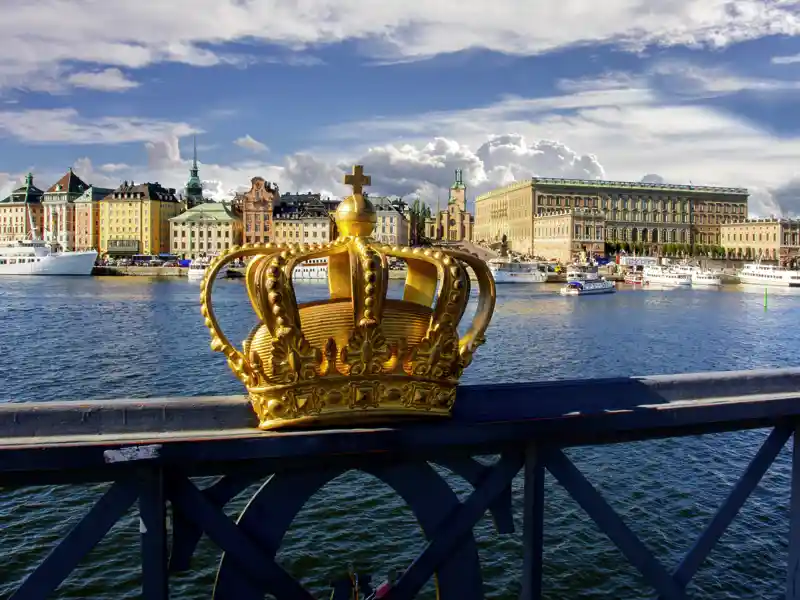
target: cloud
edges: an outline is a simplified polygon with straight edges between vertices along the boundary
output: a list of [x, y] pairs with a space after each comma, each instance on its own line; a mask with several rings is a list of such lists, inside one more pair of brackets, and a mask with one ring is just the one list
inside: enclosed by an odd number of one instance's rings
[[238, 146], [256, 153], [261, 152], [267, 151], [268, 149], [266, 145], [256, 140], [248, 134], [242, 137], [237, 138], [233, 143]]
[[155, 139], [162, 139], [169, 135], [183, 136], [200, 131], [185, 123], [164, 121], [139, 117], [105, 117], [89, 118], [83, 117], [73, 108], [61, 108], [59, 109], [37, 110], [0, 111], [0, 136], [12, 137], [21, 142], [44, 144], [99, 144], [110, 145], [134, 142], [144, 142]]
[[138, 87], [139, 83], [127, 78], [123, 72], [116, 68], [108, 68], [101, 71], [89, 72], [77, 72], [72, 74], [67, 77], [67, 82], [75, 87], [111, 92], [128, 90], [132, 88]]
[[796, 54], [794, 55], [780, 56], [776, 56], [771, 58], [771, 63], [781, 65], [792, 64], [800, 62], [800, 54]]
[[[316, 62], [305, 50], [321, 45], [357, 40], [363, 53], [378, 59], [408, 60], [476, 48], [521, 55], [532, 55], [579, 45], [610, 44], [634, 52], [650, 46], [720, 47], [769, 35], [795, 35], [800, 33], [800, 21], [793, 2], [765, 2], [761, 0], [610, 0], [600, 3], [589, 0], [530, 3], [522, 7], [517, 0], [495, 0], [489, 12], [481, 0], [443, 0], [433, 4], [424, 0], [385, 3], [337, 2], [330, 0], [308, 0], [302, 3], [244, 2], [237, 0], [174, 0], [170, 2], [110, 0], [98, 3], [92, 0], [4, 0], [4, 32], [0, 40], [0, 86], [35, 85], [36, 81], [56, 81], [54, 72], [80, 63], [103, 67], [135, 69], [162, 62], [177, 62], [198, 67], [245, 64], [255, 60], [288, 60], [294, 64]], [[244, 41], [280, 49], [266, 58], [257, 52], [233, 53], [227, 43]]]

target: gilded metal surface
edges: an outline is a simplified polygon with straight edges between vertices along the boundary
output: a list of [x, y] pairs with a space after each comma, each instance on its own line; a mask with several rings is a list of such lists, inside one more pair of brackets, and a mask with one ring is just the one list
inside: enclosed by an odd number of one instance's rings
[[[371, 180], [358, 165], [344, 180], [355, 193], [342, 201], [335, 215], [341, 236], [330, 244], [252, 245], [231, 248], [211, 262], [201, 286], [201, 310], [211, 334], [211, 348], [224, 354], [232, 371], [246, 387], [263, 430], [298, 424], [350, 424], [412, 416], [448, 416], [452, 410], [457, 382], [482, 342], [495, 306], [495, 285], [487, 264], [472, 255], [456, 251], [387, 246], [370, 238], [376, 219], [375, 209], [361, 191]], [[251, 256], [245, 275], [248, 296], [259, 321], [238, 351], [222, 332], [212, 309], [211, 295], [214, 281], [224, 263]], [[291, 276], [295, 267], [307, 260], [328, 258], [330, 299], [297, 305]], [[409, 266], [402, 300], [387, 299], [389, 257], [401, 258]], [[480, 290], [475, 317], [465, 335], [459, 339], [457, 328], [471, 296], [467, 266], [475, 272]]]

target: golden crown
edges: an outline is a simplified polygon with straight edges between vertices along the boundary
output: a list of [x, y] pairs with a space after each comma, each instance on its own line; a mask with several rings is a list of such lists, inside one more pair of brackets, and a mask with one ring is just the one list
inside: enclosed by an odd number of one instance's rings
[[[376, 210], [361, 190], [372, 182], [359, 165], [343, 181], [353, 187], [353, 194], [342, 201], [335, 214], [340, 236], [331, 243], [278, 245], [271, 243], [230, 248], [211, 262], [201, 286], [202, 313], [211, 332], [211, 349], [225, 354], [231, 369], [247, 388], [262, 429], [299, 424], [355, 423], [409, 416], [446, 416], [452, 413], [458, 380], [483, 338], [495, 305], [495, 283], [485, 263], [471, 254], [448, 250], [388, 246], [370, 238], [376, 221]], [[220, 329], [211, 304], [212, 285], [222, 265], [243, 257], [251, 257], [245, 276], [248, 295], [259, 321], [243, 343], [242, 352], [234, 347]], [[327, 258], [330, 299], [297, 304], [291, 272], [300, 264], [316, 258]], [[388, 298], [389, 256], [404, 260], [408, 266], [402, 300]], [[470, 298], [470, 278], [466, 266], [472, 267], [479, 284], [478, 306], [469, 329], [460, 339], [457, 330]]]

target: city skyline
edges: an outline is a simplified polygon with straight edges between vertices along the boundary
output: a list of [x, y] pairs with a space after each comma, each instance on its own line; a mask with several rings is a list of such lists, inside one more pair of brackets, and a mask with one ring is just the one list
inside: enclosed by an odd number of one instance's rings
[[[197, 135], [200, 175], [208, 194], [218, 199], [246, 190], [253, 175], [279, 183], [282, 192], [319, 192], [337, 197], [347, 192], [340, 179], [351, 164], [362, 164], [373, 177], [375, 195], [419, 193], [427, 202], [445, 201], [454, 169], [463, 169], [470, 208], [478, 194], [512, 181], [537, 176], [635, 181], [662, 178], [670, 183], [746, 187], [751, 191], [751, 215], [798, 214], [800, 205], [796, 163], [800, 153], [800, 118], [790, 108], [800, 86], [800, 22], [792, 9], [745, 0], [721, 6], [687, 1], [642, 10], [622, 1], [601, 7], [589, 2], [526, 8], [500, 1], [489, 14], [467, 1], [432, 9], [426, 4], [335, 6], [316, 0], [300, 8], [267, 9], [233, 2], [173, 2], [148, 11], [148, 3], [111, 2], [91, 5], [75, 0], [58, 9], [48, 1], [34, 10], [20, 1], [4, 45], [6, 60], [0, 67], [0, 148], [6, 160], [0, 168], [0, 197], [4, 197], [31, 170], [39, 182], [54, 181], [70, 166], [89, 184], [114, 188], [124, 180], [157, 181], [168, 187], [184, 188], [192, 162], [192, 137]], [[57, 28], [49, 20], [60, 14]]]

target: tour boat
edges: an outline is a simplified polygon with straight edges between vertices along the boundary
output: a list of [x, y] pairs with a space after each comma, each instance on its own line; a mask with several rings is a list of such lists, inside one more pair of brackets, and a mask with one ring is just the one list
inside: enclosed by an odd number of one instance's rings
[[594, 279], [587, 279], [570, 281], [560, 289], [560, 294], [566, 296], [573, 296], [590, 295], [612, 293], [616, 291], [614, 283], [601, 278]]
[[[198, 281], [202, 280], [211, 261], [211, 259], [207, 257], [200, 257], [202, 258], [193, 259], [188, 267], [187, 276], [190, 281]], [[223, 278], [227, 275], [228, 265], [221, 266], [218, 276]]]
[[743, 269], [739, 273], [739, 279], [742, 284], [769, 286], [796, 287], [800, 287], [800, 271], [796, 270], [791, 270], [781, 266], [773, 265], [765, 265], [758, 263], [749, 263], [744, 265]]
[[679, 273], [690, 275], [692, 285], [701, 286], [722, 286], [722, 281], [721, 277], [718, 273], [708, 270], [704, 270], [697, 266], [685, 265], [677, 265], [670, 270]]
[[643, 279], [646, 284], [656, 284], [666, 286], [674, 287], [691, 286], [692, 282], [691, 275], [684, 273], [680, 273], [661, 266], [646, 266], [643, 271]]
[[489, 269], [493, 276], [495, 283], [545, 283], [547, 280], [547, 273], [539, 269], [539, 262], [519, 262], [510, 260], [506, 258], [495, 258], [488, 261]]
[[567, 268], [566, 278], [568, 282], [575, 281], [588, 281], [601, 279], [596, 267], [589, 267], [578, 265], [573, 265]]
[[19, 275], [84, 276], [91, 275], [98, 254], [95, 250], [75, 252], [55, 252], [43, 240], [21, 240], [10, 245], [0, 246], [0, 275]]
[[297, 266], [292, 273], [292, 280], [307, 281], [311, 280], [322, 281], [328, 279], [328, 265], [327, 258], [318, 258], [309, 260]]

